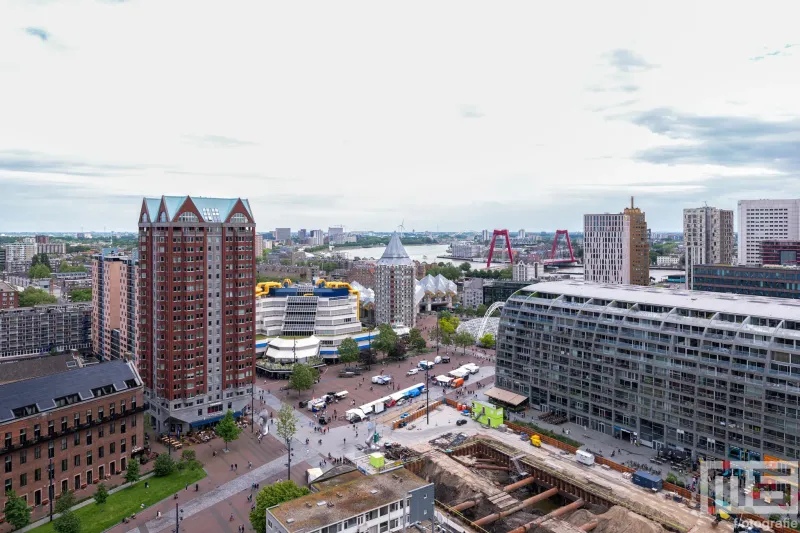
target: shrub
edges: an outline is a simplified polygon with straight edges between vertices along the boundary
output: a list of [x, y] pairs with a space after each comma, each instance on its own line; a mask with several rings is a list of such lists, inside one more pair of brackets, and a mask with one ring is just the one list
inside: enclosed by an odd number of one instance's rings
[[160, 477], [166, 476], [172, 473], [175, 469], [175, 461], [167, 454], [161, 454], [158, 455], [155, 461], [153, 471], [155, 476]]
[[528, 427], [540, 434], [554, 439], [574, 447], [579, 448], [583, 446], [584, 444], [565, 435], [556, 433], [552, 431], [542, 428], [533, 423], [524, 421], [513, 421], [517, 424]]
[[109, 494], [105, 484], [101, 482], [97, 487], [96, 491], [94, 495], [94, 498], [97, 504], [102, 505], [107, 501]]

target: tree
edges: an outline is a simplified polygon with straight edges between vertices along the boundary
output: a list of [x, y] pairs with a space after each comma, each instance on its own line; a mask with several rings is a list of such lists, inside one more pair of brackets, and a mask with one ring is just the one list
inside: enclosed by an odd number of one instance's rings
[[81, 524], [80, 519], [70, 510], [63, 512], [60, 517], [54, 520], [53, 525], [56, 533], [80, 533], [81, 529]]
[[40, 259], [38, 254], [36, 254], [32, 257], [31, 264], [31, 268], [40, 265]]
[[84, 288], [82, 289], [73, 289], [70, 293], [70, 300], [73, 302], [87, 302], [92, 300], [92, 288]]
[[360, 352], [359, 356], [359, 360], [362, 365], [366, 366], [367, 370], [370, 370], [371, 366], [377, 363], [377, 358], [373, 349], [368, 349]]
[[49, 278], [51, 274], [50, 268], [40, 263], [31, 267], [28, 274], [30, 279], [38, 279]]
[[171, 474], [175, 469], [175, 462], [169, 454], [165, 453], [160, 453], [156, 458], [154, 463], [153, 472], [156, 477], [163, 477]]
[[494, 335], [490, 333], [485, 333], [479, 340], [480, 345], [485, 348], [494, 348], [495, 346], [496, 340]]
[[95, 500], [98, 505], [103, 505], [107, 501], [109, 494], [106, 486], [104, 483], [100, 483], [97, 487], [94, 497]]
[[61, 261], [59, 265], [59, 270], [58, 268], [59, 273], [82, 272], [86, 272], [85, 266], [81, 265], [72, 265], [65, 261]]
[[456, 334], [454, 338], [454, 343], [458, 346], [462, 347], [463, 349], [462, 355], [465, 354], [466, 347], [469, 346], [474, 345], [475, 341], [474, 337], [468, 331], [463, 331]]
[[73, 507], [76, 503], [74, 492], [70, 490], [68, 490], [61, 495], [55, 502], [55, 512], [59, 514], [63, 513], [67, 511]]
[[482, 317], [487, 313], [488, 308], [485, 304], [481, 304], [477, 306], [476, 312], [477, 316]]
[[124, 477], [126, 482], [130, 483], [134, 483], [139, 480], [140, 476], [140, 465], [138, 459], [131, 459], [127, 464], [125, 476]]
[[459, 269], [465, 272], [469, 272], [471, 269], [471, 264], [468, 262], [464, 262], [459, 265]]
[[407, 355], [407, 350], [406, 343], [402, 341], [397, 341], [387, 354], [388, 357], [395, 360], [402, 360], [406, 359]]
[[40, 254], [39, 255], [39, 263], [45, 266], [49, 269], [52, 270], [51, 264], [48, 256], [46, 253], [42, 253]]
[[5, 492], [7, 500], [5, 506], [4, 512], [6, 520], [12, 525], [14, 529], [19, 529], [28, 525], [30, 521], [31, 510], [23, 498], [17, 496], [13, 490]]
[[288, 462], [287, 479], [291, 479], [291, 441], [297, 430], [297, 426], [298, 420], [294, 413], [293, 408], [287, 404], [282, 404], [277, 417], [277, 421], [276, 434], [283, 439], [288, 451]]
[[255, 509], [251, 511], [250, 516], [251, 524], [257, 533], [266, 533], [266, 509], [284, 502], [289, 501], [310, 494], [310, 490], [304, 487], [298, 487], [293, 481], [289, 480], [271, 484], [260, 490], [256, 497]]
[[228, 443], [237, 439], [242, 431], [235, 421], [233, 411], [229, 409], [221, 420], [217, 424], [215, 430], [218, 435], [225, 441], [225, 451], [228, 451]]
[[422, 352], [427, 346], [426, 342], [419, 329], [417, 328], [412, 328], [409, 333], [408, 342], [412, 349], [418, 352]]
[[45, 291], [28, 285], [23, 291], [19, 293], [19, 307], [30, 307], [36, 305], [56, 303], [57, 301], [56, 297], [51, 296]]
[[301, 363], [297, 363], [293, 365], [291, 374], [289, 380], [289, 387], [298, 391], [298, 397], [301, 391], [310, 389], [313, 385], [315, 380], [312, 369], [309, 365]]
[[340, 345], [338, 349], [339, 357], [340, 361], [344, 363], [351, 363], [358, 360], [360, 350], [356, 341], [351, 338], [345, 338]]
[[387, 355], [394, 349], [398, 341], [398, 336], [389, 324], [382, 324], [378, 326], [379, 334], [372, 342], [372, 347], [377, 350]]

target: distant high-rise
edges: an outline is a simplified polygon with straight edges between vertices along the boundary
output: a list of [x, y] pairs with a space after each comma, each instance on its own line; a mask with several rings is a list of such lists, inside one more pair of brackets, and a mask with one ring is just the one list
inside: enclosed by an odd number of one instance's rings
[[481, 242], [484, 243], [488, 243], [490, 239], [490, 231], [488, 230], [482, 230], [481, 238]]
[[618, 214], [584, 214], [584, 280], [604, 283], [649, 286], [649, 247], [645, 214], [638, 208], [633, 207], [633, 199], [630, 207]]
[[334, 240], [333, 239], [336, 235], [340, 235], [344, 233], [344, 228], [341, 226], [333, 226], [328, 228], [328, 236], [330, 240]]
[[773, 200], [765, 199], [763, 200], [739, 200], [738, 205], [738, 261], [740, 265], [757, 266], [762, 264], [761, 251], [761, 241], [800, 240], [800, 199]]
[[692, 269], [694, 265], [722, 264], [731, 265], [734, 259], [733, 252], [734, 237], [733, 224], [733, 211], [720, 209], [712, 207], [702, 207], [698, 208], [688, 208], [683, 210], [683, 225], [685, 252], [686, 288], [693, 289], [693, 274]]
[[35, 242], [38, 244], [46, 244], [50, 242], [50, 237], [47, 235], [36, 235], [35, 238]]
[[321, 229], [311, 230], [309, 244], [312, 246], [320, 246], [324, 244], [324, 235]]
[[520, 229], [518, 232], [518, 236], [517, 234], [518, 239], [523, 239], [523, 241], [526, 237], [526, 233], [525, 229]]
[[94, 354], [107, 359], [116, 358], [124, 358], [132, 360], [138, 364], [136, 344], [138, 337], [138, 323], [137, 306], [139, 285], [138, 250], [131, 255], [127, 255], [114, 248], [107, 248], [92, 258], [92, 345]]
[[256, 234], [254, 240], [254, 249], [256, 258], [258, 259], [262, 258], [264, 250], [264, 237], [260, 234]]
[[183, 197], [144, 198], [139, 219], [139, 364], [146, 389], [155, 432], [183, 430], [213, 423], [230, 410], [237, 414], [250, 404], [255, 375], [255, 252], [254, 248], [255, 224], [248, 200], [239, 199]]
[[277, 241], [286, 242], [291, 240], [291, 228], [276, 228], [275, 233], [275, 237]]
[[300, 229], [297, 234], [298, 242], [300, 243], [304, 243], [308, 237], [306, 229]]
[[414, 295], [416, 284], [414, 264], [404, 248], [397, 234], [393, 234], [384, 253], [377, 263], [375, 269], [375, 315], [377, 324], [401, 324], [412, 328], [416, 321], [416, 306], [414, 302]]

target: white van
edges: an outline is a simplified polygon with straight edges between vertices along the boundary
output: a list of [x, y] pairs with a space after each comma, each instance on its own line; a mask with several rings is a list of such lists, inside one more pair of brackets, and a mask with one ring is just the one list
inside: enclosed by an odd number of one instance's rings
[[467, 370], [472, 374], [476, 374], [479, 370], [480, 367], [476, 365], [473, 363], [469, 363], [464, 365], [460, 368]]
[[595, 464], [595, 456], [591, 453], [580, 450], [576, 450], [576, 458], [577, 462], [589, 466]]
[[434, 359], [434, 364], [441, 364], [442, 360], [443, 359], [439, 356], [436, 356]]

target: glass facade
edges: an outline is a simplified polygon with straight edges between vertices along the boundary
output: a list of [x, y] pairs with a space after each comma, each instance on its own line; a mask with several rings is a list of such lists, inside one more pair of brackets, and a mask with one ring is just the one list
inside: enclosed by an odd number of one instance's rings
[[701, 291], [731, 293], [743, 295], [776, 297], [781, 298], [800, 298], [800, 269], [790, 268], [755, 267], [738, 267], [719, 265], [694, 265], [694, 290]]

